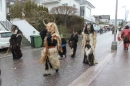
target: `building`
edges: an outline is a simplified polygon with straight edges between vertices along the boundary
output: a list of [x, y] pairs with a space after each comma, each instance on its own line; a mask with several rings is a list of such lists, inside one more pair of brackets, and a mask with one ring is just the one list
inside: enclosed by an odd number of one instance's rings
[[0, 21], [5, 21], [6, 19], [6, 0], [0, 0]]
[[35, 2], [48, 8], [49, 12], [53, 7], [62, 6], [72, 6], [78, 9], [78, 11], [77, 15], [78, 15], [84, 18], [85, 23], [91, 22], [95, 23], [95, 18], [91, 16], [91, 12], [92, 8], [95, 8], [91, 3], [86, 0], [34, 0]]
[[[123, 25], [124, 20], [122, 19], [117, 19], [117, 26], [122, 23]], [[110, 25], [111, 24], [115, 25], [115, 19], [111, 19], [110, 21]]]
[[96, 21], [101, 22], [105, 23], [103, 24], [108, 24], [110, 20], [110, 15], [94, 15], [94, 16], [96, 20]]
[[110, 15], [101, 15], [101, 17], [100, 21], [103, 22], [109, 22], [110, 20]]

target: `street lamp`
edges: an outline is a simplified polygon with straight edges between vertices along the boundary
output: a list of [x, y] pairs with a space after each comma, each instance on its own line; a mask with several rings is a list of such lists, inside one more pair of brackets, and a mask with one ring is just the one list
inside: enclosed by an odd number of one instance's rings
[[117, 16], [118, 4], [118, 0], [116, 0], [116, 4], [115, 15], [115, 22], [114, 35], [114, 41], [112, 43], [111, 50], [117, 50], [117, 45], [116, 38], [116, 34], [117, 22]]

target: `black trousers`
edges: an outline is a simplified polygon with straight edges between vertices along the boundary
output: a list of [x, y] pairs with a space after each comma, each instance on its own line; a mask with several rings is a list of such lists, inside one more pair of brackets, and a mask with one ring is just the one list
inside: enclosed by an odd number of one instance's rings
[[21, 51], [20, 46], [18, 46], [14, 45], [13, 47], [12, 45], [12, 50], [11, 50], [13, 57], [13, 59], [19, 59], [23, 56], [22, 55]]
[[50, 70], [48, 69], [53, 67], [52, 66], [50, 62], [49, 63], [49, 58], [47, 57], [45, 66], [45, 70]]
[[72, 57], [74, 57], [76, 53], [77, 47], [77, 43], [75, 43], [73, 47], [73, 52]]
[[66, 54], [66, 46], [65, 46], [63, 47], [62, 48], [63, 52], [61, 53], [60, 51], [59, 53], [62, 58], [64, 54], [65, 56]]

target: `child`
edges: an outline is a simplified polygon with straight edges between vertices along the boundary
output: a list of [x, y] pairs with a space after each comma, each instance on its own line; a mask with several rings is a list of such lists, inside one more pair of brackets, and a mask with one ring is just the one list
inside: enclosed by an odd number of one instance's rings
[[89, 64], [90, 65], [94, 65], [94, 57], [93, 52], [91, 47], [90, 42], [89, 40], [86, 40], [85, 50], [83, 63]]
[[59, 53], [61, 57], [65, 57], [66, 59], [66, 42], [67, 44], [65, 37], [64, 39], [63, 34], [61, 34], [61, 38], [62, 48], [63, 52], [61, 53], [60, 51]]

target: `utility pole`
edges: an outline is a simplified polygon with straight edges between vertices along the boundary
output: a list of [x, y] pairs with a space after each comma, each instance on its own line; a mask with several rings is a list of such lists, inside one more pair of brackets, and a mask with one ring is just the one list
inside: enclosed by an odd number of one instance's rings
[[112, 43], [111, 50], [117, 50], [117, 44], [116, 39], [116, 35], [117, 23], [117, 16], [118, 4], [118, 0], [116, 0], [116, 4], [115, 17], [115, 22], [114, 35], [114, 41]]

